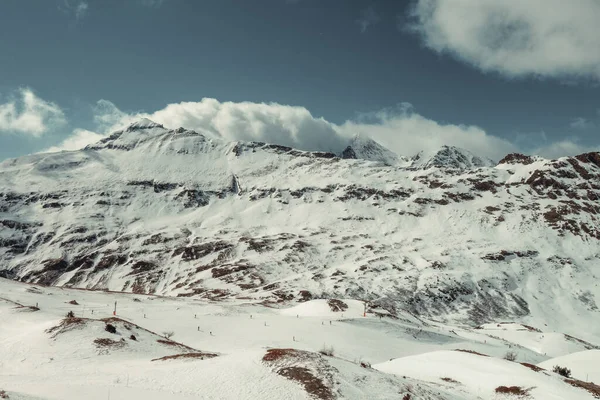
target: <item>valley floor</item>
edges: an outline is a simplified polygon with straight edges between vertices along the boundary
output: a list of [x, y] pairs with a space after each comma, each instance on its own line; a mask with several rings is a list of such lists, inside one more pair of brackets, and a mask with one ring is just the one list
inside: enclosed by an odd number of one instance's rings
[[[35, 286], [0, 279], [0, 390], [5, 390], [10, 399], [46, 400], [53, 399], [143, 399], [147, 400], [226, 399], [509, 399], [593, 399], [594, 386], [587, 390], [576, 382], [600, 380], [594, 365], [600, 365], [600, 353], [594, 345], [557, 332], [549, 332], [517, 323], [494, 323], [474, 329], [421, 320], [408, 314], [393, 318], [364, 312], [362, 302], [342, 298], [347, 309], [334, 312], [326, 300], [314, 300], [280, 309], [241, 301], [214, 302], [189, 298], [171, 298]], [[551, 370], [555, 364], [571, 368], [575, 380], [569, 383]], [[516, 355], [515, 362], [503, 359], [509, 351]], [[115, 334], [105, 331], [106, 323], [115, 326]], [[74, 318], [63, 319], [70, 310]]]

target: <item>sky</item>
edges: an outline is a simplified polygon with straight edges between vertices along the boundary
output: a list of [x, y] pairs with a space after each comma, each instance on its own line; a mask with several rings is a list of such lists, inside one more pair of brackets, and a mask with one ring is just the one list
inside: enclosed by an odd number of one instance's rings
[[600, 1], [592, 0], [289, 0], [0, 0], [0, 160], [38, 152], [78, 149], [143, 116], [168, 126], [211, 131], [230, 140], [263, 140], [310, 150], [334, 150], [355, 134], [370, 136], [401, 155], [411, 155], [420, 150], [432, 150], [448, 143], [498, 160], [508, 152], [536, 153], [549, 158], [600, 150]]

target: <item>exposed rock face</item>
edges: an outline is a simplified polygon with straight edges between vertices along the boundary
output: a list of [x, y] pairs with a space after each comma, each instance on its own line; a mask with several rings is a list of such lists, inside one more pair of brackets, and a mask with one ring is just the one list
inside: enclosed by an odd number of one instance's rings
[[227, 143], [186, 129], [168, 130], [145, 119], [81, 151], [29, 156], [0, 163], [0, 277], [45, 284], [217, 299], [239, 297], [273, 302], [300, 301], [316, 298], [361, 299], [392, 312], [402, 309], [431, 317], [480, 323], [492, 319], [524, 316], [537, 311], [556, 294], [574, 298], [580, 313], [597, 312], [597, 276], [600, 205], [600, 154], [594, 153], [554, 160], [510, 154], [498, 164], [451, 146], [406, 161], [371, 141], [357, 138], [339, 156], [324, 152], [307, 152], [268, 143]]

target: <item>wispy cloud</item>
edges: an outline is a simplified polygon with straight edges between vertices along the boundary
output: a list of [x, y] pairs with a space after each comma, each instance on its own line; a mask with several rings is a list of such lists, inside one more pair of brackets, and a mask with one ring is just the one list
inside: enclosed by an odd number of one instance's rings
[[361, 33], [365, 33], [370, 27], [380, 22], [380, 17], [373, 7], [368, 7], [361, 12], [361, 17], [357, 21], [360, 27]]
[[89, 3], [84, 0], [64, 0], [62, 7], [59, 7], [62, 11], [71, 16], [78, 22], [87, 16], [89, 12]]
[[53, 152], [73, 150], [77, 150], [83, 148], [89, 144], [97, 142], [106, 136], [95, 132], [87, 130], [81, 129], [75, 129], [71, 135], [64, 140], [57, 146], [53, 146], [41, 152]]
[[167, 0], [138, 0], [139, 4], [143, 5], [144, 6], [157, 8], [163, 5]]
[[575, 81], [585, 79], [600, 80], [600, 10], [600, 2], [596, 0], [567, 1], [563, 0], [415, 0], [410, 16], [412, 21], [408, 27], [421, 36], [425, 45], [436, 52], [446, 53], [483, 71], [499, 73], [509, 77], [533, 76], [558, 78], [565, 81]]
[[589, 128], [593, 126], [593, 123], [587, 119], [586, 118], [578, 117], [579, 118], [574, 118], [569, 124], [571, 128], [575, 129], [584, 130]]
[[38, 138], [52, 128], [64, 125], [66, 121], [64, 113], [60, 107], [54, 103], [46, 101], [40, 98], [29, 88], [22, 88], [10, 95], [8, 101], [0, 105], [0, 133], [20, 133]]

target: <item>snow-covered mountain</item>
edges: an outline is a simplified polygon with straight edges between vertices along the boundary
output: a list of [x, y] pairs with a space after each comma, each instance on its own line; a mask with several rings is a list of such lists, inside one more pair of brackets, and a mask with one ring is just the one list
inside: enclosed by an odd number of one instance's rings
[[387, 165], [392, 166], [408, 162], [408, 160], [403, 157], [399, 157], [398, 155], [384, 147], [372, 139], [357, 134], [352, 139], [347, 147], [340, 154], [341, 158], [348, 159], [358, 159], [381, 162]]
[[374, 142], [358, 137], [339, 154], [302, 151], [279, 145], [254, 142], [230, 142], [181, 128], [172, 131], [145, 119], [83, 150], [22, 157], [0, 163], [0, 276], [40, 284], [214, 299], [241, 298], [261, 299], [270, 304], [339, 297], [370, 301], [370, 307], [398, 314], [401, 310], [426, 317], [479, 324], [487, 321], [511, 319], [539, 323], [580, 336], [599, 337], [600, 326], [589, 326], [589, 332], [569, 332], [597, 317], [599, 241], [600, 153], [550, 160], [514, 154], [496, 164], [460, 149], [447, 146], [432, 154], [421, 154], [406, 162]]

